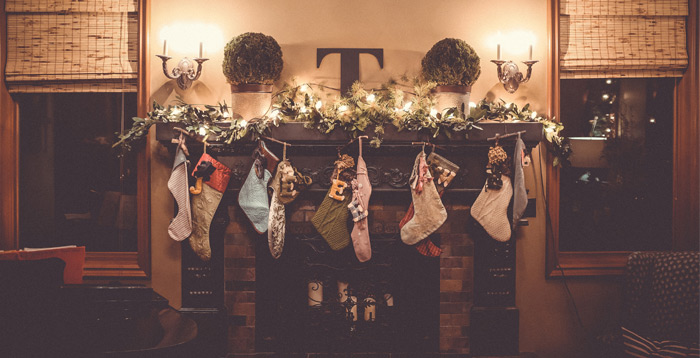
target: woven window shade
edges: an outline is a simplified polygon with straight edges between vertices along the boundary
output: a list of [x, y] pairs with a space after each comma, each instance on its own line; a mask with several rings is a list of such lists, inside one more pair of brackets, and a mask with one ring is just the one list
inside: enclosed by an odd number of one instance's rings
[[5, 0], [7, 18], [7, 49], [6, 82], [10, 92], [136, 92], [138, 68], [138, 0]]
[[564, 79], [577, 78], [661, 77], [681, 77], [688, 63], [686, 45], [686, 18], [688, 14], [688, 0], [560, 0], [560, 77]]

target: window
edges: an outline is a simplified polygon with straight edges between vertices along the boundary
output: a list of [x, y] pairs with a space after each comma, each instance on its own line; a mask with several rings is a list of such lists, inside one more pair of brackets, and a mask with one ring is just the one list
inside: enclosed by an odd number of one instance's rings
[[[81, 108], [90, 108], [100, 103], [111, 108], [106, 110], [113, 115], [120, 112], [122, 92], [128, 108], [137, 108], [136, 116], [146, 116], [149, 95], [147, 50], [148, 8], [145, 0], [76, 1], [6, 0], [1, 10], [0, 26], [7, 36], [0, 37], [0, 53], [2, 57], [0, 93], [0, 203], [0, 249], [12, 249], [28, 246], [46, 246], [46, 232], [31, 226], [41, 220], [40, 213], [31, 211], [23, 200], [33, 196], [38, 203], [44, 198], [56, 198], [54, 204], [42, 203], [40, 207], [54, 218], [44, 222], [60, 231], [65, 225], [73, 234], [100, 228], [77, 223], [94, 214], [99, 218], [104, 192], [119, 192], [119, 198], [111, 201], [132, 205], [134, 192], [136, 196], [136, 222], [126, 220], [112, 225], [128, 224], [124, 234], [102, 243], [92, 242], [87, 250], [101, 250], [87, 253], [84, 273], [86, 277], [103, 278], [147, 278], [150, 273], [149, 185], [149, 152], [144, 149], [125, 161], [125, 181], [97, 186], [86, 185], [67, 189], [63, 183], [81, 179], [77, 172], [66, 172], [34, 178], [35, 189], [48, 190], [41, 182], [52, 181], [60, 185], [59, 191], [44, 196], [30, 192], [19, 193], [33, 183], [20, 183], [20, 171], [29, 172], [33, 169], [48, 172], [46, 167], [38, 169], [20, 160], [38, 153], [31, 153], [37, 146], [25, 145], [24, 140], [32, 140], [44, 149], [55, 148], [55, 144], [73, 146], [63, 152], [57, 147], [57, 158], [78, 147], [90, 147], [85, 141], [102, 141], [99, 137], [115, 123], [111, 120], [102, 123], [108, 127], [95, 126], [82, 113], [80, 126], [75, 122], [68, 103], [78, 101]], [[50, 129], [48, 125], [35, 128], [22, 121], [23, 112], [38, 114], [49, 105], [56, 110], [51, 123], [60, 120], [80, 128], [77, 139], [70, 139], [57, 128]], [[70, 190], [91, 190], [96, 190], [95, 205], [91, 206], [90, 194], [85, 194], [80, 201]], [[116, 170], [113, 163], [92, 163], [109, 172]], [[57, 232], [50, 236], [64, 239], [72, 235]], [[29, 139], [19, 137], [34, 129], [37, 133]], [[117, 213], [122, 212], [118, 205], [111, 205]], [[129, 166], [136, 168], [136, 174], [128, 171]], [[50, 137], [54, 139], [53, 145], [45, 141]], [[131, 115], [124, 112], [127, 122]], [[75, 166], [81, 171], [86, 167]]]
[[672, 0], [656, 7], [644, 2], [624, 4], [606, 0], [595, 0], [595, 6], [579, 0], [552, 0], [550, 10], [551, 70], [549, 74], [551, 90], [550, 115], [559, 119], [566, 125], [562, 135], [572, 138], [572, 167], [548, 169], [546, 190], [548, 206], [546, 273], [548, 277], [564, 275], [606, 275], [622, 273], [629, 252], [639, 250], [698, 250], [699, 225], [698, 142], [698, 52], [697, 1]]

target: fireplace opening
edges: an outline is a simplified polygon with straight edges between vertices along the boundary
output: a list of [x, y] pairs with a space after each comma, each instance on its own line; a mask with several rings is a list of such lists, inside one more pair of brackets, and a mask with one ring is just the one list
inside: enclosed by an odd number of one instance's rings
[[[285, 352], [296, 353], [319, 352], [439, 352], [440, 300], [440, 259], [422, 256], [413, 247], [402, 244], [395, 221], [384, 223], [371, 217], [370, 226], [373, 251], [372, 259], [364, 263], [357, 261], [352, 245], [340, 251], [333, 251], [308, 221], [290, 223], [282, 256], [276, 260], [269, 253], [266, 235], [261, 235], [255, 244], [256, 257], [255, 314], [255, 350], [259, 352]], [[430, 237], [439, 246], [439, 234]]]

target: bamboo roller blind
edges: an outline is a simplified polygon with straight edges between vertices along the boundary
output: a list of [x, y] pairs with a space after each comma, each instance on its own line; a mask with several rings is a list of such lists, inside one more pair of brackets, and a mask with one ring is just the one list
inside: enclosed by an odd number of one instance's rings
[[135, 92], [138, 72], [138, 0], [5, 0], [7, 18], [7, 51], [6, 80], [9, 92]]
[[688, 63], [686, 45], [686, 18], [688, 14], [688, 0], [561, 0], [560, 7], [560, 78], [607, 78], [630, 77], [681, 77]]

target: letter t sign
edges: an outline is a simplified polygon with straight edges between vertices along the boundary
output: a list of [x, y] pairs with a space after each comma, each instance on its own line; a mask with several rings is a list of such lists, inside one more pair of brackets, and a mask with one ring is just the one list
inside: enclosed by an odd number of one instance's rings
[[347, 94], [353, 83], [359, 80], [359, 55], [362, 53], [372, 54], [378, 61], [380, 68], [383, 68], [383, 49], [353, 48], [317, 48], [317, 68], [319, 68], [324, 57], [329, 54], [336, 53], [340, 53], [341, 57], [341, 95]]

